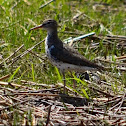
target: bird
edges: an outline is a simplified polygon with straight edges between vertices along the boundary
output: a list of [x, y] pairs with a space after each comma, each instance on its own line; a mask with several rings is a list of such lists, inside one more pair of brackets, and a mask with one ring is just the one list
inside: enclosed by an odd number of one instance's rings
[[104, 67], [95, 63], [94, 63], [87, 59], [76, 50], [66, 44], [63, 43], [58, 36], [58, 30], [57, 32], [58, 26], [58, 24], [56, 20], [52, 19], [44, 20], [42, 24], [32, 28], [30, 30], [38, 29], [41, 28], [47, 31], [47, 36], [45, 40], [45, 52], [47, 56], [51, 63], [59, 69], [63, 76], [64, 86], [64, 94], [66, 91], [66, 87], [65, 72], [67, 71], [84, 72], [88, 70], [90, 71], [94, 70], [95, 71], [100, 71], [104, 70]]

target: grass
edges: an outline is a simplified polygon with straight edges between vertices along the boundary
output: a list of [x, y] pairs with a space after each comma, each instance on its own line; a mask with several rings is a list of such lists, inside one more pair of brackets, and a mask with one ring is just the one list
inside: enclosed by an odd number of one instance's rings
[[[111, 32], [112, 34], [126, 36], [126, 21], [125, 19], [126, 15], [125, 4], [120, 0], [115, 1], [111, 0], [95, 0], [97, 1], [89, 0], [71, 0], [73, 1], [66, 0], [54, 1], [48, 5], [40, 9], [38, 8], [45, 3], [45, 1], [35, 0], [15, 0], [17, 1], [11, 0], [2, 0], [0, 3], [0, 62], [3, 62], [0, 71], [0, 75], [1, 77], [7, 74], [11, 75], [9, 79], [4, 80], [10, 82], [20, 83], [20, 80], [25, 80], [39, 82], [37, 83], [55, 84], [62, 81], [62, 79], [58, 71], [47, 60], [43, 60], [29, 53], [9, 66], [11, 62], [3, 61], [8, 57], [18, 48], [23, 44], [25, 45], [20, 51], [15, 54], [16, 56], [20, 54], [27, 49], [31, 47], [36, 43], [42, 40], [46, 37], [47, 31], [37, 30], [30, 32], [29, 30], [36, 25], [40, 24], [44, 20], [50, 18], [56, 19], [60, 26], [58, 30], [59, 32], [59, 36], [62, 40], [66, 39], [70, 37], [75, 37], [80, 36], [77, 34], [84, 34], [95, 31], [96, 35], [101, 35], [105, 36]], [[103, 43], [103, 39], [94, 41], [100, 45], [96, 48], [90, 49], [91, 41], [90, 37], [83, 40], [74, 44], [74, 47], [76, 47], [80, 53], [84, 55], [87, 59], [93, 60], [99, 56], [104, 58], [108, 57], [111, 61], [116, 62], [116, 56], [123, 56], [126, 52], [125, 48], [118, 46], [119, 42], [117, 40], [112, 43], [106, 44]], [[126, 76], [125, 72], [118, 72], [115, 68], [113, 71], [113, 75], [107, 76], [105, 78], [106, 81], [111, 84], [112, 89], [115, 94], [120, 94], [124, 88], [118, 88], [120, 82], [126, 86]], [[87, 98], [92, 97], [96, 97], [89, 91], [87, 91], [91, 89], [83, 89], [85, 82], [82, 81], [82, 86], [79, 86], [80, 82], [79, 83], [76, 77], [75, 79], [78, 83], [78, 87], [77, 92], [81, 90], [81, 94]], [[41, 57], [45, 59], [44, 56], [45, 51], [44, 48], [44, 43], [43, 43], [32, 50], [32, 51]], [[79, 13], [84, 13], [85, 15], [79, 17], [75, 20], [72, 19]], [[72, 82], [68, 73], [67, 74], [67, 84]], [[69, 32], [73, 32], [75, 34], [65, 33], [65, 31]], [[115, 64], [110, 65], [114, 68]], [[103, 2], [105, 4], [99, 4]], [[85, 47], [83, 48], [78, 48], [79, 47]], [[14, 119], [14, 124], [16, 124]]]

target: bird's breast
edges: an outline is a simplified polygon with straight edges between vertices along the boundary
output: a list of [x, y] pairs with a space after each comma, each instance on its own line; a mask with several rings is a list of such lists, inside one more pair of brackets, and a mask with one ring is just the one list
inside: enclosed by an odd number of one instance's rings
[[47, 44], [45, 44], [45, 52], [48, 59], [52, 58], [51, 57], [50, 51]]
[[48, 41], [48, 37], [47, 35], [45, 42], [45, 51], [48, 59], [52, 61], [53, 59], [51, 53], [51, 49], [56, 47], [53, 46], [55, 45], [50, 45], [50, 43]]
[[47, 56], [47, 54], [49, 49], [48, 46], [48, 37], [46, 37], [45, 42], [45, 50]]

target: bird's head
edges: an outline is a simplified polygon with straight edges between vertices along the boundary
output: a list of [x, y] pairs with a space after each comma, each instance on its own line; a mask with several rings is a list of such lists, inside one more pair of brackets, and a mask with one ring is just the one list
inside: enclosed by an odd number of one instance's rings
[[47, 20], [46, 20], [40, 25], [32, 28], [29, 30], [39, 29], [37, 28], [42, 28], [48, 31], [56, 30], [58, 26], [57, 22], [55, 20], [51, 19]]

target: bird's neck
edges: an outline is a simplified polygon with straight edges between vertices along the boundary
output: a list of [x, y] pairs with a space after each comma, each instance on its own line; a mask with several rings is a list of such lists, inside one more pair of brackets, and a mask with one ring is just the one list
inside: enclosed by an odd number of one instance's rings
[[57, 29], [53, 30], [49, 30], [47, 36], [52, 39], [53, 38], [57, 39], [58, 37]]
[[47, 34], [47, 41], [46, 42], [48, 46], [49, 47], [53, 45], [58, 46], [62, 46], [62, 43], [58, 37], [57, 29], [53, 29], [55, 30], [49, 30]]

